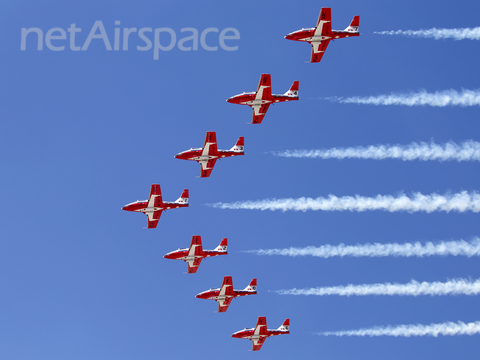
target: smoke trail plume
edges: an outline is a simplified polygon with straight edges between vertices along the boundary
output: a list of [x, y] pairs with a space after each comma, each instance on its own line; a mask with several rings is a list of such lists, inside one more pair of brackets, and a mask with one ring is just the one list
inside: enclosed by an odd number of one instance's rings
[[312, 210], [316, 211], [320, 210], [327, 211], [355, 211], [360, 212], [370, 210], [382, 210], [391, 212], [406, 211], [411, 213], [423, 211], [429, 213], [439, 211], [451, 212], [449, 211], [463, 212], [467, 211], [480, 212], [480, 195], [475, 192], [469, 193], [464, 191], [456, 194], [452, 194], [440, 195], [436, 194], [424, 195], [420, 193], [415, 193], [410, 197], [403, 194], [397, 196], [383, 195], [377, 195], [376, 197], [350, 196], [338, 197], [330, 194], [328, 197], [308, 198], [303, 197], [296, 199], [289, 198], [285, 199], [270, 199], [229, 203], [221, 203], [207, 204], [213, 207], [223, 209], [239, 209], [258, 210], [303, 211]]
[[465, 39], [476, 40], [480, 40], [480, 26], [475, 28], [466, 28], [444, 29], [440, 29], [434, 28], [425, 30], [421, 30], [415, 31], [411, 30], [401, 31], [403, 30], [393, 31], [388, 31], [374, 32], [374, 34], [385, 35], [401, 35], [414, 37], [429, 38], [434, 38], [435, 40], [444, 39], [448, 39], [461, 40]]
[[295, 257], [300, 256], [310, 256], [323, 258], [352, 256], [350, 257], [384, 257], [388, 256], [405, 257], [448, 256], [465, 256], [469, 257], [476, 256], [480, 256], [480, 238], [476, 237], [470, 243], [464, 240], [452, 241], [445, 241], [436, 243], [430, 242], [423, 244], [419, 242], [402, 244], [394, 243], [380, 244], [382, 243], [349, 245], [340, 244], [335, 246], [331, 245], [323, 245], [318, 247], [310, 246], [302, 248], [297, 248], [293, 247], [282, 249], [270, 249], [250, 250], [245, 252], [253, 253], [257, 255], [278, 255]]
[[357, 97], [359, 96], [345, 98], [341, 97], [328, 97], [324, 99], [331, 101], [350, 104], [388, 105], [422, 106], [426, 105], [435, 107], [456, 106], [466, 107], [469, 106], [480, 106], [480, 89], [470, 90], [463, 90], [459, 92], [450, 88], [449, 90], [439, 91], [433, 93], [429, 93], [425, 90], [420, 90], [419, 92], [404, 94], [394, 94], [363, 97]]
[[430, 160], [445, 161], [451, 160], [462, 161], [480, 161], [480, 143], [472, 140], [468, 140], [459, 145], [451, 141], [441, 145], [431, 142], [430, 144], [423, 142], [418, 143], [414, 142], [408, 145], [382, 145], [363, 147], [338, 148], [315, 150], [288, 150], [280, 152], [272, 152], [277, 156], [291, 158], [345, 159], [345, 158], [368, 159], [380, 160], [385, 159], [397, 159], [405, 161], [418, 160], [426, 161]]
[[384, 336], [406, 337], [417, 336], [430, 336], [437, 337], [440, 335], [447, 335], [451, 336], [456, 335], [472, 335], [480, 333], [480, 321], [465, 323], [460, 321], [456, 323], [450, 322], [426, 325], [416, 324], [368, 328], [356, 330], [345, 331], [327, 332], [320, 333], [317, 335], [332, 336]]
[[455, 279], [445, 282], [419, 282], [412, 280], [406, 284], [391, 283], [379, 284], [368, 284], [340, 286], [311, 288], [309, 289], [299, 289], [277, 290], [276, 293], [283, 295], [310, 295], [323, 296], [328, 295], [351, 296], [384, 295], [415, 296], [428, 295], [432, 296], [455, 295], [476, 295], [480, 293], [480, 278], [474, 281], [463, 279]]

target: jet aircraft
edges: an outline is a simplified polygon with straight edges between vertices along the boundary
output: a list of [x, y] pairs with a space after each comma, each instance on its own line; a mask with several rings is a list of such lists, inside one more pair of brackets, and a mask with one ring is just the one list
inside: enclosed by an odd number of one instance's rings
[[271, 74], [262, 74], [256, 92], [246, 92], [231, 97], [227, 99], [227, 102], [236, 104], [247, 105], [253, 108], [253, 113], [252, 124], [260, 124], [262, 121], [270, 105], [275, 103], [289, 101], [298, 100], [299, 81], [294, 81], [289, 90], [284, 95], [276, 95], [271, 93]]
[[147, 215], [148, 221], [148, 228], [156, 228], [161, 215], [162, 211], [182, 207], [188, 207], [188, 202], [189, 196], [188, 189], [184, 189], [180, 197], [174, 202], [163, 202], [161, 193], [160, 184], [152, 184], [150, 194], [148, 200], [138, 200], [132, 203], [125, 205], [122, 210], [137, 212], [141, 212]]
[[273, 330], [267, 329], [266, 322], [266, 317], [259, 317], [255, 328], [246, 328], [242, 330], [238, 331], [231, 335], [232, 337], [237, 338], [242, 338], [252, 340], [253, 344], [252, 351], [256, 351], [260, 350], [263, 344], [268, 337], [272, 336], [285, 334], [289, 334], [289, 328], [290, 320], [286, 319], [282, 325], [277, 329]]
[[244, 137], [239, 137], [235, 145], [229, 150], [218, 150], [217, 147], [216, 133], [211, 131], [206, 133], [206, 137], [204, 143], [203, 148], [194, 148], [187, 150], [175, 155], [175, 158], [179, 159], [196, 161], [200, 163], [201, 167], [201, 177], [209, 177], [217, 160], [222, 158], [240, 155], [244, 155]]
[[218, 302], [218, 312], [226, 312], [232, 300], [237, 297], [257, 294], [256, 287], [257, 289], [257, 279], [253, 279], [247, 287], [243, 290], [233, 290], [232, 277], [230, 276], [225, 276], [222, 284], [221, 288], [207, 290], [196, 295], [196, 298], [205, 299], [209, 299], [214, 300]]
[[359, 26], [359, 16], [355, 16], [349, 26], [344, 30], [332, 30], [331, 25], [331, 8], [323, 7], [320, 12], [316, 27], [314, 28], [304, 28], [286, 35], [285, 38], [289, 40], [300, 41], [304, 41], [310, 43], [312, 46], [310, 63], [315, 63], [320, 62], [329, 43], [332, 40], [360, 35], [358, 30]]
[[201, 239], [201, 236], [193, 235], [191, 243], [189, 249], [179, 249], [166, 254], [163, 257], [167, 259], [182, 260], [188, 263], [188, 273], [196, 273], [201, 262], [203, 258], [215, 256], [220, 255], [227, 255], [227, 238], [223, 238], [219, 246], [218, 246], [213, 250], [203, 250]]

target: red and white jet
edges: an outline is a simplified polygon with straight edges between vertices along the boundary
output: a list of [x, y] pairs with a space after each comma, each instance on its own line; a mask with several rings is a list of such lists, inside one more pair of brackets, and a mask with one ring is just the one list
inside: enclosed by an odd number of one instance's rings
[[187, 150], [175, 155], [175, 158], [179, 159], [196, 161], [200, 163], [201, 167], [201, 177], [209, 177], [217, 160], [222, 158], [240, 155], [244, 155], [244, 137], [239, 137], [235, 145], [229, 150], [218, 150], [217, 147], [216, 133], [211, 131], [206, 133], [206, 137], [204, 143], [203, 148], [194, 148]]
[[233, 290], [232, 276], [225, 276], [222, 284], [221, 288], [216, 289], [212, 289], [199, 293], [195, 298], [205, 299], [209, 299], [214, 300], [218, 302], [218, 312], [226, 312], [232, 300], [237, 297], [257, 294], [256, 287], [257, 289], [257, 279], [253, 279], [247, 287], [243, 290]]
[[271, 74], [262, 74], [256, 92], [251, 92], [239, 94], [231, 97], [227, 99], [227, 102], [236, 104], [247, 105], [253, 108], [253, 115], [252, 124], [260, 124], [262, 121], [271, 103], [275, 103], [289, 101], [298, 100], [299, 81], [294, 81], [289, 90], [284, 95], [276, 95], [271, 93]]
[[199, 266], [203, 258], [205, 258], [220, 255], [228, 255], [227, 248], [228, 244], [227, 242], [227, 238], [223, 238], [219, 246], [218, 246], [213, 250], [203, 250], [201, 239], [201, 236], [192, 236], [192, 240], [189, 249], [179, 249], [166, 254], [163, 257], [167, 259], [182, 260], [188, 263], [188, 273], [196, 273]]
[[246, 328], [243, 330], [238, 331], [231, 335], [232, 337], [237, 338], [242, 338], [252, 340], [253, 344], [252, 351], [256, 351], [260, 350], [263, 344], [268, 337], [273, 336], [285, 334], [289, 334], [289, 328], [290, 320], [286, 319], [282, 325], [277, 329], [273, 330], [267, 329], [266, 321], [266, 317], [259, 317], [255, 328]]
[[156, 228], [161, 215], [162, 211], [182, 207], [188, 207], [188, 202], [189, 196], [188, 189], [184, 189], [180, 197], [174, 202], [163, 202], [161, 193], [160, 184], [152, 184], [150, 194], [148, 200], [138, 200], [132, 203], [125, 205], [122, 210], [137, 212], [141, 212], [147, 215], [148, 219], [148, 228]]
[[309, 43], [312, 45], [311, 58], [310, 62], [315, 63], [320, 61], [331, 39], [332, 40], [355, 36], [359, 36], [360, 34], [358, 30], [359, 26], [359, 16], [355, 16], [349, 26], [344, 30], [332, 30], [331, 25], [331, 8], [323, 7], [320, 12], [316, 27], [303, 29], [293, 32], [285, 36], [286, 39], [297, 41], [304, 41]]

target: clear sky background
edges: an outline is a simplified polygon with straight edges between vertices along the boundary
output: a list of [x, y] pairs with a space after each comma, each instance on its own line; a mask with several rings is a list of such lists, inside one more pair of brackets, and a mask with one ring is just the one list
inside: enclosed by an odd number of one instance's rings
[[[428, 337], [325, 337], [316, 333], [393, 325], [480, 321], [478, 296], [310, 296], [278, 295], [275, 290], [359, 284], [480, 278], [479, 257], [375, 258], [331, 258], [258, 256], [246, 250], [378, 242], [382, 243], [470, 239], [480, 235], [479, 213], [437, 212], [263, 211], [218, 209], [206, 204], [265, 199], [358, 195], [362, 196], [472, 192], [480, 190], [479, 162], [374, 160], [295, 159], [272, 156], [271, 151], [429, 142], [480, 140], [479, 107], [381, 106], [348, 104], [326, 101], [325, 97], [367, 96], [423, 90], [430, 92], [479, 88], [479, 40], [442, 40], [376, 35], [374, 31], [478, 27], [480, 4], [472, 1], [337, 1], [326, 3], [315, 1], [170, 2], [132, 1], [6, 1], [0, 4], [1, 59], [0, 198], [0, 358], [5, 360], [104, 359], [185, 359], [215, 357], [358, 359], [478, 359], [479, 335]], [[135, 50], [145, 44], [133, 33], [127, 51], [107, 51], [102, 41], [94, 38], [87, 51], [71, 51], [68, 39], [52, 42], [66, 47], [64, 51], [36, 50], [36, 34], [29, 35], [25, 52], [20, 50], [22, 28], [68, 29], [72, 23], [83, 30], [76, 34], [77, 47], [83, 44], [95, 21], [102, 21], [113, 47], [114, 28], [171, 27], [180, 40], [182, 28], [237, 28], [241, 38], [226, 43], [238, 51], [181, 51], [177, 46], [153, 59], [153, 51]], [[320, 64], [309, 64], [310, 45], [283, 39], [288, 32], [315, 25], [321, 6], [332, 7], [332, 29], [345, 29], [355, 14], [360, 16], [360, 37], [331, 42]], [[261, 125], [251, 125], [251, 108], [226, 103], [227, 98], [238, 93], [255, 90], [261, 73], [272, 74], [272, 93], [283, 94], [295, 79], [300, 81], [299, 101], [271, 106]], [[199, 179], [199, 164], [175, 159], [177, 153], [203, 144], [206, 131], [216, 131], [219, 149], [230, 149], [240, 135], [245, 137], [245, 156], [218, 161], [209, 179]], [[164, 200], [175, 201], [185, 187], [190, 190], [190, 207], [164, 212], [156, 230], [146, 230], [146, 215], [120, 211], [124, 204], [147, 197], [152, 183], [160, 183]], [[192, 235], [201, 235], [205, 249], [214, 249], [225, 236], [229, 241], [229, 255], [203, 261], [196, 275], [186, 275], [186, 263], [163, 259], [163, 254], [189, 245]], [[258, 278], [258, 295], [235, 300], [225, 314], [214, 313], [217, 303], [194, 298], [197, 293], [220, 285], [224, 275], [232, 275], [235, 289], [243, 289], [253, 277]], [[258, 316], [266, 316], [268, 328], [278, 328], [285, 318], [291, 318], [291, 335], [269, 338], [259, 354], [249, 353], [251, 342], [229, 337], [234, 331], [254, 326]], [[208, 46], [218, 46], [218, 33], [207, 35]]]

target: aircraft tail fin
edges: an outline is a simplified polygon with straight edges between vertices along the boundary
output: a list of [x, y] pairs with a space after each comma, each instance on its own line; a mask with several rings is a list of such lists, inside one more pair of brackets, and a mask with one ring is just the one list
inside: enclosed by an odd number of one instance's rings
[[189, 192], [188, 189], [184, 189], [181, 195], [175, 202], [176, 203], [182, 204], [186, 204], [188, 205], [189, 196]]
[[282, 332], [289, 333], [289, 331], [290, 319], [286, 319], [283, 323], [277, 330]]
[[227, 238], [223, 238], [221, 242], [214, 250], [214, 251], [221, 252], [227, 252], [227, 248], [228, 244]]
[[255, 277], [250, 283], [244, 290], [245, 291], [249, 291], [256, 292], [257, 286], [257, 280]]
[[294, 81], [292, 85], [288, 91], [283, 95], [288, 96], [298, 97], [299, 85], [299, 81]]
[[239, 138], [236, 143], [230, 150], [230, 151], [239, 152], [244, 152], [244, 137], [239, 137]]
[[359, 18], [361, 18], [357, 15], [358, 16], [355, 16], [350, 24], [344, 31], [352, 32], [357, 33], [359, 32]]

